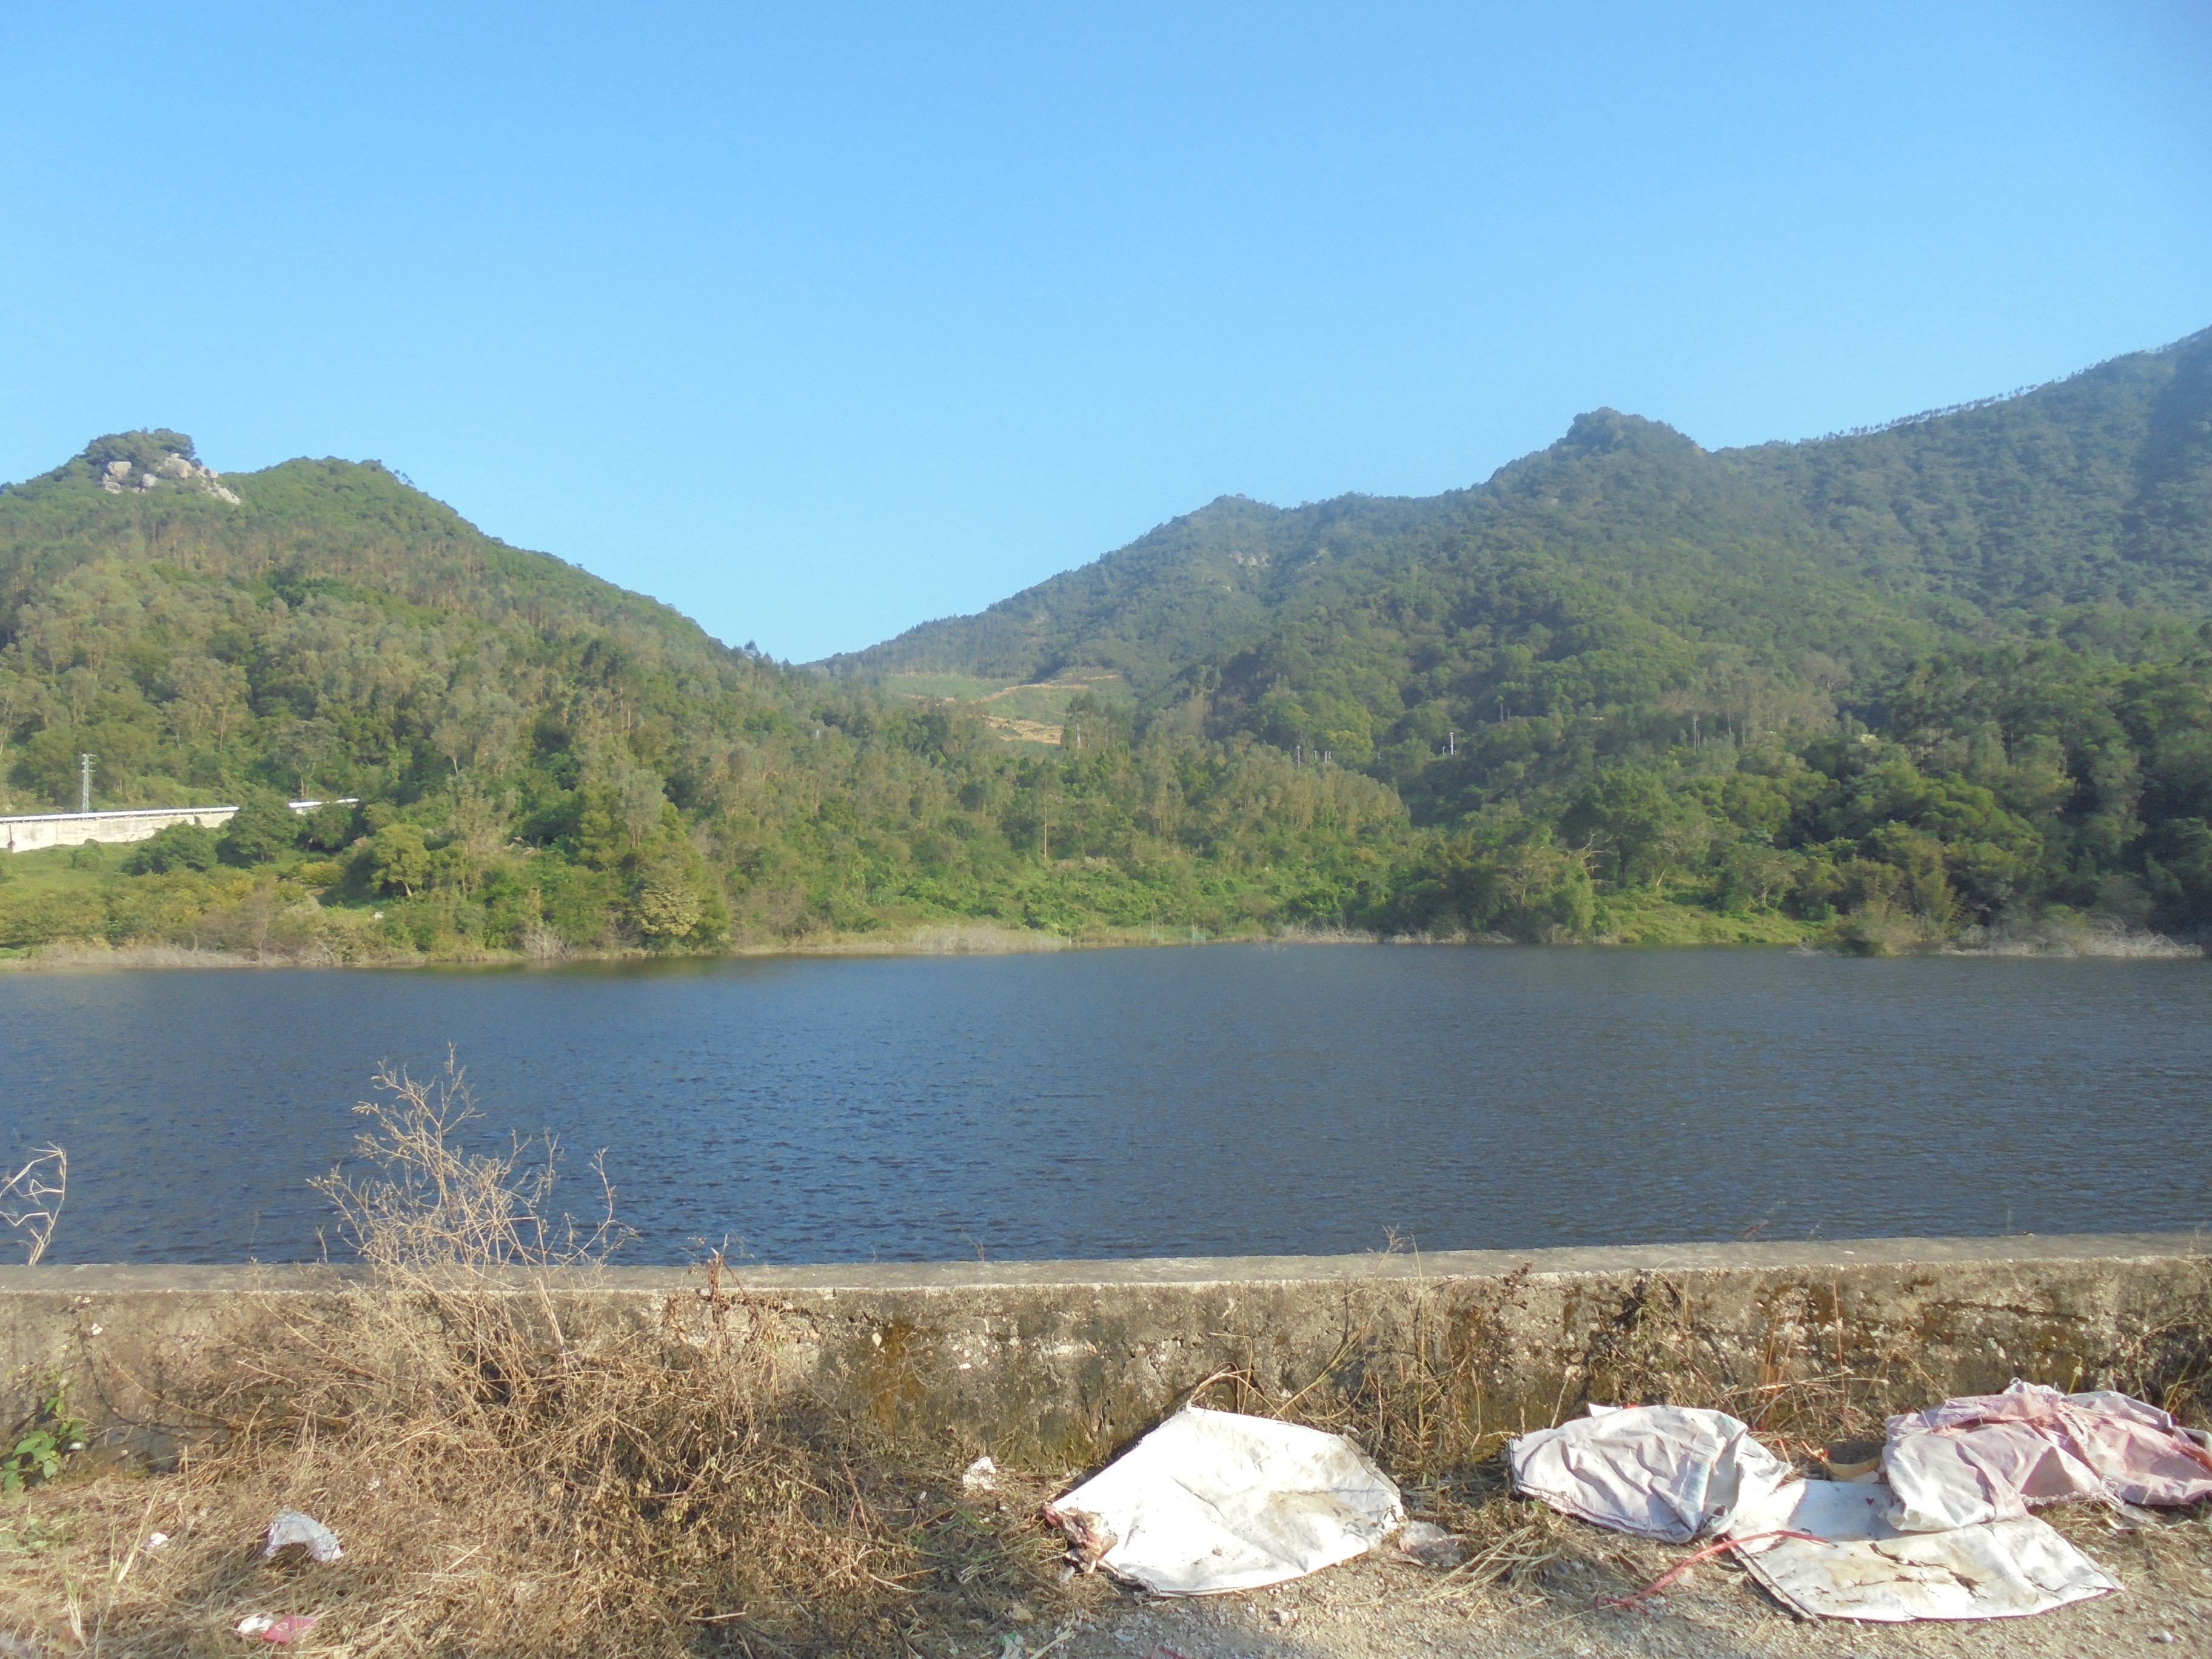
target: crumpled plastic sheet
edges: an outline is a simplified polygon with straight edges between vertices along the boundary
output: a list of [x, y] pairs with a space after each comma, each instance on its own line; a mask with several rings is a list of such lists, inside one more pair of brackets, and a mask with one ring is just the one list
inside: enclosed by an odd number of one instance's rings
[[[1593, 1405], [1590, 1416], [1512, 1441], [1507, 1453], [1516, 1491], [1608, 1528], [1685, 1544], [1702, 1535], [1734, 1539], [1747, 1568], [1784, 1603], [1804, 1615], [1890, 1622], [1920, 1620], [1978, 1620], [2036, 1613], [2118, 1589], [2117, 1583], [2054, 1529], [2030, 1516], [1918, 1533], [1899, 1527], [1893, 1493], [1881, 1481], [1806, 1481], [1757, 1441], [1740, 1420], [1722, 1413], [1665, 1406], [1614, 1408]], [[1782, 1530], [1808, 1534], [1802, 1539], [1765, 1536]]]
[[[1749, 1571], [1782, 1602], [1804, 1616], [1883, 1622], [1982, 1620], [2032, 1615], [2118, 1589], [2118, 1583], [2056, 1530], [2037, 1518], [2027, 1517], [1933, 1532], [1902, 1532], [1891, 1521], [1892, 1495], [1880, 1482], [1794, 1481], [1739, 1510], [1732, 1523], [1732, 1534], [1747, 1540], [1735, 1553]], [[1821, 1542], [1757, 1535], [1782, 1529], [1809, 1534]]]
[[1159, 1595], [1202, 1595], [1260, 1588], [1309, 1574], [1364, 1553], [1404, 1523], [1400, 1491], [1352, 1442], [1342, 1437], [1268, 1419], [1188, 1407], [1146, 1435], [1108, 1468], [1048, 1505], [1044, 1514], [1066, 1533], [1078, 1561]]
[[282, 1549], [293, 1545], [305, 1546], [310, 1559], [319, 1564], [329, 1564], [342, 1559], [343, 1552], [337, 1536], [328, 1527], [303, 1513], [291, 1510], [279, 1510], [268, 1528], [263, 1555], [264, 1559], [273, 1559]]
[[1793, 1469], [1758, 1442], [1743, 1421], [1718, 1411], [1670, 1406], [1592, 1407], [1588, 1417], [1516, 1438], [1508, 1446], [1509, 1465], [1516, 1492], [1539, 1498], [1555, 1509], [1612, 1529], [1680, 1544], [1725, 1532], [1729, 1517], [1742, 1501], [1762, 1498], [1793, 1478]]
[[2162, 1411], [2120, 1393], [2100, 1391], [2070, 1395], [2016, 1379], [2004, 1393], [1954, 1398], [1934, 1408], [1888, 1419], [1883, 1474], [1898, 1499], [1897, 1525], [1905, 1529], [1924, 1531], [2019, 1518], [2037, 1504], [2076, 1496], [2144, 1505], [2185, 1505], [2212, 1497], [2212, 1449]]

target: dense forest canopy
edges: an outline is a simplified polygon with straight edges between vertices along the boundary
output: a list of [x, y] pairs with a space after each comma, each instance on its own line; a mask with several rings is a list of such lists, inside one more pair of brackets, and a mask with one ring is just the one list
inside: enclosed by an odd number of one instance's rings
[[[174, 431], [114, 434], [50, 474], [0, 491], [0, 807], [21, 813], [75, 805], [79, 753], [97, 755], [96, 805], [238, 801], [245, 809], [220, 838], [173, 832], [137, 849], [0, 860], [0, 949], [71, 937], [372, 953], [711, 948], [975, 919], [1074, 935], [1186, 936], [1299, 924], [1523, 938], [1840, 938], [1875, 948], [2084, 915], [2185, 932], [2212, 915], [2212, 331], [2013, 398], [1809, 443], [1709, 453], [1664, 425], [1603, 410], [1478, 487], [1423, 501], [1352, 497], [1286, 511], [1228, 498], [1000, 605], [809, 669], [724, 647], [671, 609], [485, 535], [378, 464], [306, 460], [218, 478]], [[904, 694], [922, 672], [1012, 684], [1085, 669], [1115, 677], [1072, 700], [1058, 745], [1002, 743], [975, 702]], [[361, 799], [295, 817], [287, 796]]]
[[[74, 806], [80, 752], [98, 756], [96, 806], [215, 801], [247, 805], [214, 858], [180, 833], [126, 856], [84, 853], [64, 879], [46, 854], [0, 861], [1, 947], [76, 936], [340, 950], [695, 948], [966, 917], [1070, 933], [1097, 926], [1216, 929], [1259, 918], [1334, 913], [1407, 831], [1388, 787], [1355, 773], [1321, 773], [1252, 744], [1097, 722], [1087, 748], [1048, 755], [1010, 750], [971, 709], [895, 697], [723, 647], [670, 609], [485, 536], [378, 465], [301, 461], [217, 480], [179, 433], [105, 438], [56, 472], [0, 493], [0, 804], [19, 813]], [[281, 799], [343, 796], [363, 805], [300, 818], [289, 841]]]

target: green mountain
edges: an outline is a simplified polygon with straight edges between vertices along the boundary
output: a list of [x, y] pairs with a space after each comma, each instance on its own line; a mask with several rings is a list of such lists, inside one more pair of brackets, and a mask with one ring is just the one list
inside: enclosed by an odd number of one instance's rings
[[222, 480], [198, 465], [189, 438], [166, 430], [103, 438], [57, 471], [0, 493], [0, 735], [6, 744], [4, 787], [20, 810], [71, 802], [78, 749], [96, 752], [103, 805], [191, 799], [258, 784], [304, 793], [422, 792], [513, 749], [551, 718], [653, 723], [652, 758], [672, 755], [717, 726], [780, 708], [773, 669], [726, 650], [682, 615], [549, 556], [507, 547], [375, 464], [300, 460]]
[[[671, 609], [484, 534], [380, 465], [325, 459], [218, 478], [173, 431], [114, 434], [45, 477], [0, 490], [0, 805], [19, 812], [73, 805], [80, 752], [98, 756], [98, 806], [233, 799], [245, 806], [223, 837], [175, 831], [125, 854], [78, 851], [0, 858], [0, 951], [66, 939], [228, 945], [348, 959], [595, 950], [705, 951], [977, 920], [1080, 937], [1182, 937], [1310, 925], [1523, 939], [1838, 939], [1875, 950], [1956, 937], [2212, 925], [2212, 332], [2019, 396], [1815, 442], [1709, 453], [1662, 424], [1602, 410], [1476, 488], [1419, 501], [1353, 497], [1288, 511], [1227, 499], [1000, 605], [805, 671], [723, 647]], [[285, 796], [362, 799], [296, 819]]]
[[1081, 568], [1054, 577], [973, 616], [928, 623], [868, 650], [826, 659], [837, 674], [957, 674], [1001, 681], [1044, 681], [1073, 667], [1114, 670], [1145, 696], [1157, 696], [1182, 668], [1222, 659], [1325, 610], [1402, 587], [1481, 611], [1486, 598], [1466, 585], [1536, 559], [1599, 582], [1686, 636], [1765, 648], [1872, 648], [1885, 658], [1940, 629], [2024, 620], [2059, 607], [2105, 603], [2198, 611], [2212, 600], [2212, 329], [2160, 350], [2130, 355], [2033, 392], [1812, 442], [1707, 452], [1666, 426], [1606, 410], [1582, 416], [1556, 445], [1502, 468], [1481, 486], [1425, 499], [1348, 496], [1290, 510], [1225, 496]]
[[1003, 683], [1049, 681], [1073, 670], [1104, 671], [1123, 678], [1141, 695], [1154, 695], [1184, 666], [1258, 640], [1284, 611], [1389, 576], [1420, 547], [1464, 525], [1461, 495], [1419, 501], [1354, 496], [1291, 512], [1231, 495], [1158, 528], [1121, 550], [1026, 590], [975, 616], [927, 623], [868, 650], [828, 658], [821, 665], [834, 675], [954, 674]]
[[[1579, 802], [1610, 769], [1662, 777], [1677, 805], [1686, 799], [1680, 758], [1798, 750], [1843, 730], [1879, 726], [1943, 653], [1986, 653], [1993, 641], [2061, 641], [2071, 655], [2039, 658], [2045, 674], [2079, 682], [2081, 661], [2132, 666], [2185, 656], [2212, 602], [2212, 330], [2030, 392], [1816, 441], [1709, 453], [1665, 425], [1605, 410], [1579, 417], [1558, 444], [1503, 468], [1480, 487], [1420, 501], [1351, 497], [1287, 511], [1226, 498], [975, 617], [931, 623], [824, 667], [896, 688], [929, 674], [1034, 681], [1108, 670], [1127, 680], [1146, 725], [1164, 723], [1358, 769], [1399, 792], [1416, 823], [1444, 831], [1513, 814], [1559, 836], [1581, 823], [1586, 842], [1575, 854], [1605, 882], [1643, 864]], [[1978, 918], [2063, 893], [2088, 906], [2111, 886], [2075, 859], [1982, 896]], [[1802, 848], [1818, 838], [1810, 823], [1756, 831]], [[2096, 791], [2080, 778], [2069, 811], [2088, 814]], [[2162, 877], [2135, 846], [2128, 880]], [[1740, 840], [1736, 823], [1700, 835], [1708, 848]], [[2051, 732], [2008, 728], [2003, 741], [2033, 744]], [[2067, 763], [2094, 769], [2083, 737]]]
[[[219, 801], [246, 804], [223, 842], [180, 830], [136, 851], [0, 856], [0, 950], [69, 939], [245, 945], [338, 956], [707, 948], [971, 919], [1070, 932], [1108, 927], [1218, 927], [1282, 911], [1335, 913], [1351, 887], [1344, 861], [1360, 838], [1402, 835], [1403, 814], [1386, 788], [1364, 778], [1291, 778], [1305, 831], [1232, 810], [1289, 763], [1194, 736], [1182, 740], [1126, 828], [1111, 867], [1072, 860], [1070, 817], [1107, 823], [1081, 774], [996, 740], [981, 714], [836, 684], [722, 647], [673, 610], [488, 536], [375, 463], [295, 460], [258, 473], [216, 477], [178, 432], [104, 437], [54, 472], [0, 491], [0, 811], [74, 808], [80, 752], [97, 756], [95, 807]], [[364, 804], [295, 820], [282, 799], [339, 796]], [[1127, 751], [1102, 725], [1083, 763]]]

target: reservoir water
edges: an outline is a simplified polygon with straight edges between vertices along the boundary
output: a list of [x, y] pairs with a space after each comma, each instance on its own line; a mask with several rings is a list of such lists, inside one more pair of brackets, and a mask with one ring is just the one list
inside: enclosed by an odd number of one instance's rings
[[799, 958], [493, 971], [127, 971], [0, 975], [0, 1158], [55, 1140], [70, 1152], [70, 1190], [51, 1259], [150, 1262], [312, 1258], [328, 1212], [306, 1183], [346, 1156], [378, 1062], [433, 1071], [453, 1044], [483, 1109], [483, 1146], [549, 1127], [569, 1150], [570, 1199], [589, 1202], [584, 1159], [604, 1146], [636, 1261], [678, 1261], [719, 1243], [768, 1262], [1350, 1252], [1404, 1240], [1429, 1249], [1705, 1239], [2187, 1229], [2212, 1224], [2212, 978], [2204, 962], [1838, 958], [1763, 951], [1208, 946], [993, 957]]

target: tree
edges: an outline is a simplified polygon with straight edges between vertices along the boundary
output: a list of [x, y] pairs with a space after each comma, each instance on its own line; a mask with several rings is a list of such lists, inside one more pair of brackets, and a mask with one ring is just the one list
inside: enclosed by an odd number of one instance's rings
[[644, 875], [635, 907], [638, 926], [647, 935], [662, 939], [679, 938], [690, 933], [701, 919], [702, 905], [696, 890], [682, 860], [672, 859], [653, 866]]
[[349, 845], [356, 836], [356, 808], [336, 801], [326, 801], [309, 813], [305, 819], [304, 838], [307, 845], [319, 851], [339, 852]]
[[219, 847], [224, 861], [242, 866], [268, 863], [298, 846], [303, 825], [283, 799], [271, 792], [256, 791], [250, 793], [229, 823]]
[[661, 826], [665, 799], [665, 781], [659, 774], [645, 768], [631, 769], [621, 780], [618, 810], [621, 821], [633, 849]]
[[433, 862], [421, 830], [410, 823], [397, 823], [386, 825], [373, 836], [368, 852], [370, 877], [380, 891], [399, 890], [411, 898], [416, 889], [428, 882]]
[[341, 735], [331, 720], [319, 717], [290, 722], [270, 748], [270, 758], [293, 776], [301, 799], [309, 795], [326, 759], [338, 745]]

